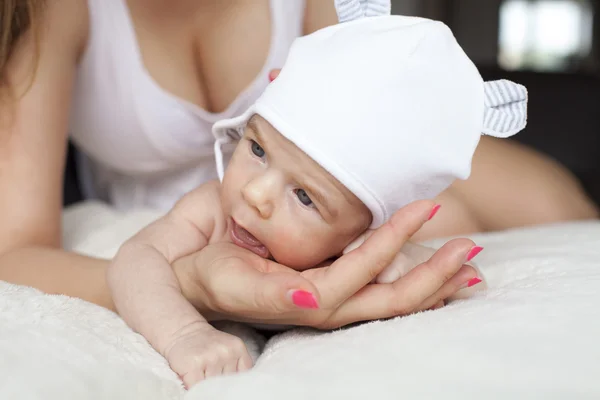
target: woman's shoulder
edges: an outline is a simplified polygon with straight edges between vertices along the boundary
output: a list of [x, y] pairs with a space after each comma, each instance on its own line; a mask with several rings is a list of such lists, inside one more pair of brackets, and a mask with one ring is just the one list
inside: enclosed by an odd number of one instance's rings
[[71, 53], [78, 60], [84, 52], [87, 42], [89, 34], [89, 29], [88, 0], [59, 0], [47, 2], [41, 16], [42, 30], [40, 31], [42, 42], [54, 44], [60, 42], [60, 47]]

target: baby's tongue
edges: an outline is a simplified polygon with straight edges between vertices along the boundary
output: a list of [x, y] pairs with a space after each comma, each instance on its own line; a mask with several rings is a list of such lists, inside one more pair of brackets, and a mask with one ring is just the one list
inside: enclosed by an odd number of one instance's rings
[[253, 252], [261, 257], [265, 258], [269, 258], [269, 252], [267, 248], [255, 237], [249, 232], [245, 229], [240, 226], [233, 220], [233, 229], [232, 236], [233, 242], [237, 245]]
[[245, 229], [236, 224], [236, 233], [238, 237], [249, 245], [255, 247], [263, 246], [262, 243], [249, 232]]

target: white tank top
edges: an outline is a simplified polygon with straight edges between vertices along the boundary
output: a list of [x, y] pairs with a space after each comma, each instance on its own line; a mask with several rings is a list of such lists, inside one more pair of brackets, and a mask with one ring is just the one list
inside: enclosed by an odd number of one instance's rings
[[79, 172], [85, 197], [104, 200], [121, 209], [148, 207], [166, 211], [185, 193], [217, 176], [213, 149], [214, 141], [211, 129], [214, 122], [239, 115], [247, 109], [268, 85], [268, 70], [282, 67], [293, 40], [302, 34], [305, 0], [270, 0], [272, 27], [270, 50], [262, 70], [252, 83], [241, 93], [224, 112], [211, 113], [162, 89], [147, 72], [143, 63], [129, 11], [125, 0], [88, 0], [90, 23], [89, 40], [76, 77], [70, 123], [71, 138], [82, 154], [79, 160]]

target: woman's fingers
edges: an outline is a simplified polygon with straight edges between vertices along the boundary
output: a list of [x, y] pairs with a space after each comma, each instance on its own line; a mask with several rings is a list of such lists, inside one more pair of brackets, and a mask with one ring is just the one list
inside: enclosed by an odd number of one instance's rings
[[274, 69], [269, 72], [269, 81], [271, 82], [275, 80], [279, 74], [281, 70], [279, 69]]
[[[435, 206], [435, 202], [425, 200], [412, 203], [397, 211], [388, 222], [379, 228], [359, 247], [341, 257], [332, 264], [320, 280], [316, 284], [322, 296], [323, 304], [329, 307], [334, 307], [340, 304], [370, 282], [393, 261], [405, 242], [427, 221]], [[374, 305], [373, 309], [381, 308], [381, 305]]]
[[444, 283], [440, 289], [424, 301], [415, 311], [420, 311], [427, 310], [440, 303], [448, 299], [454, 295], [460, 290], [464, 288], [469, 281], [477, 276], [477, 273], [473, 267], [464, 264], [455, 275], [445, 283]]
[[[419, 309], [423, 303], [440, 290], [462, 267], [468, 254], [474, 246], [473, 241], [466, 239], [456, 239], [447, 243], [434, 254], [429, 260], [410, 271], [406, 276], [391, 284], [376, 284], [367, 286], [350, 298], [335, 311], [326, 323], [327, 327], [335, 327], [360, 321], [375, 319], [382, 319], [409, 314]], [[434, 305], [438, 301], [431, 303], [430, 307]]]
[[432, 307], [429, 308], [429, 310], [436, 310], [444, 307], [445, 306], [445, 302], [443, 300], [439, 302]]
[[[470, 239], [455, 239], [450, 241], [443, 246], [425, 263], [409, 272], [406, 277], [413, 280], [405, 298], [411, 306], [411, 310], [415, 310], [424, 301], [434, 294], [455, 276], [461, 269], [467, 260], [467, 256], [476, 245]], [[403, 278], [395, 283], [399, 286], [405, 286]]]

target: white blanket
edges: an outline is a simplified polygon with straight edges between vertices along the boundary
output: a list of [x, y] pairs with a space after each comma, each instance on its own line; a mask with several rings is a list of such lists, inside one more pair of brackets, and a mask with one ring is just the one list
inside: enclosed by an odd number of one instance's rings
[[[186, 393], [163, 359], [138, 335], [130, 331], [115, 314], [77, 299], [44, 295], [34, 290], [0, 282], [0, 399], [186, 399], [364, 399], [510, 399], [600, 399], [600, 221], [550, 226], [475, 236], [477, 243], [487, 248], [476, 258], [491, 288], [472, 299], [457, 302], [439, 310], [329, 333], [300, 330], [288, 332], [269, 341], [254, 369], [248, 373], [208, 380]], [[65, 212], [65, 241], [72, 249], [92, 255], [110, 257], [121, 242], [158, 215], [150, 212], [120, 215], [98, 204], [88, 203]], [[239, 333], [255, 353], [261, 347], [260, 339], [243, 330]]]

